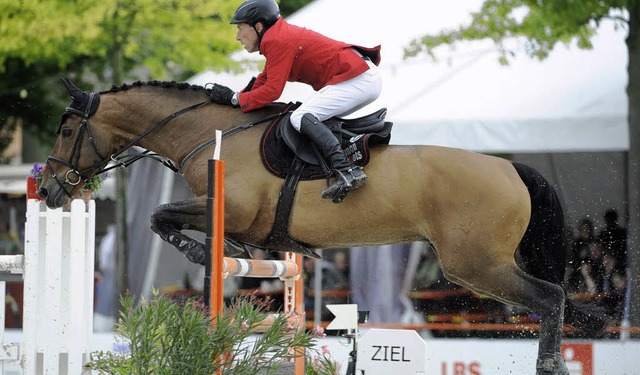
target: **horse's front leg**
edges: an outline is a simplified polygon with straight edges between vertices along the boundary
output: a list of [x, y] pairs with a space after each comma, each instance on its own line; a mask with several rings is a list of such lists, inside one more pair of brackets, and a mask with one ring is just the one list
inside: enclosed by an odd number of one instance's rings
[[[182, 230], [193, 230], [202, 232], [206, 232], [206, 197], [197, 197], [192, 199], [166, 204], [157, 207], [151, 217], [151, 229], [165, 241], [169, 243], [175, 247], [189, 259], [193, 263], [204, 265], [205, 261], [205, 255], [208, 250], [203, 243], [183, 233]], [[241, 245], [225, 239], [225, 255], [230, 257], [237, 256], [250, 257], [246, 249]]]

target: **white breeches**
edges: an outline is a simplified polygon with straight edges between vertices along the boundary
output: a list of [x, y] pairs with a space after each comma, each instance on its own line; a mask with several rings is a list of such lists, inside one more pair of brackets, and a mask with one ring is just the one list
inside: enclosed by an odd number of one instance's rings
[[309, 98], [298, 108], [292, 113], [290, 119], [291, 123], [296, 130], [300, 131], [301, 118], [306, 113], [311, 113], [321, 121], [326, 120], [334, 116], [342, 117], [347, 115], [356, 111], [377, 99], [381, 92], [382, 86], [382, 77], [377, 66], [367, 59], [367, 63], [370, 68], [360, 75], [349, 80], [332, 85], [325, 86]]

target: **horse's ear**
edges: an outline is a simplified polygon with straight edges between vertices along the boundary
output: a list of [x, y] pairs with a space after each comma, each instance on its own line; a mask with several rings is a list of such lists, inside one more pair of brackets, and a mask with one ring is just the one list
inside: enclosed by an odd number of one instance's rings
[[75, 86], [69, 79], [63, 76], [61, 79], [73, 102], [82, 102], [84, 97], [86, 94]]

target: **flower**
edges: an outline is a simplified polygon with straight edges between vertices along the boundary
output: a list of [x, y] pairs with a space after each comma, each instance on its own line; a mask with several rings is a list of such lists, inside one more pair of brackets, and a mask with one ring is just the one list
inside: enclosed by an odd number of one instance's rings
[[323, 327], [319, 325], [316, 325], [313, 329], [311, 333], [314, 336], [318, 338], [324, 338], [327, 336]]
[[83, 190], [89, 190], [94, 191], [98, 190], [105, 179], [109, 177], [108, 172], [102, 172], [104, 173], [97, 174], [95, 175], [91, 178], [85, 181], [83, 185]]
[[250, 326], [249, 325], [246, 321], [246, 320], [241, 323], [241, 327], [242, 331], [246, 331], [248, 330]]
[[40, 187], [45, 168], [45, 164], [35, 163], [30, 171], [30, 177], [32, 177], [36, 179], [37, 187]]
[[131, 352], [130, 343], [122, 341], [118, 341], [112, 346], [112, 351], [118, 354], [130, 354]]

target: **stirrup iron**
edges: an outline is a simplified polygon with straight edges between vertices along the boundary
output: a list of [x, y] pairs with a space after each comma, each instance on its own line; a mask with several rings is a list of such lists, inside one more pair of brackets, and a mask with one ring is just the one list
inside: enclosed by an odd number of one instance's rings
[[334, 170], [336, 177], [335, 182], [322, 192], [322, 197], [326, 199], [332, 199], [333, 203], [341, 203], [346, 197], [351, 190], [357, 189], [366, 183], [367, 177], [359, 166], [353, 166], [345, 171], [343, 170]]

